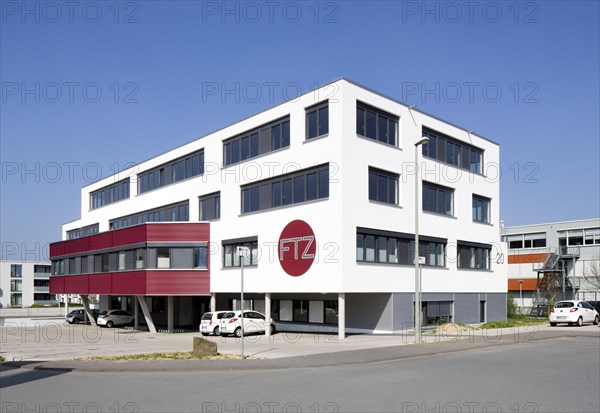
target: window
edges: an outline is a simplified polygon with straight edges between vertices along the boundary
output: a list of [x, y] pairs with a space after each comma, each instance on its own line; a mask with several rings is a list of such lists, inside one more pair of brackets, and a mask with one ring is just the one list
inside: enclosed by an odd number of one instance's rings
[[130, 198], [130, 179], [128, 178], [90, 193], [90, 210], [94, 209], [126, 199]]
[[441, 133], [425, 127], [422, 130], [422, 135], [429, 138], [429, 142], [422, 146], [422, 154], [427, 157], [482, 175], [482, 167], [483, 151], [466, 143], [457, 140]]
[[18, 293], [20, 294], [11, 294], [11, 306], [16, 306], [14, 307], [22, 306], [22, 294]]
[[67, 234], [68, 239], [76, 239], [82, 237], [91, 235], [96, 234], [99, 232], [99, 224], [97, 223], [92, 225], [77, 229], [68, 231]]
[[425, 211], [452, 216], [453, 214], [453, 196], [454, 190], [452, 189], [429, 183], [423, 181], [423, 192], [422, 196], [423, 206], [423, 211]]
[[144, 267], [145, 253], [145, 249], [141, 248], [137, 248], [135, 254], [135, 269], [143, 269]]
[[109, 221], [109, 225], [111, 230], [128, 227], [134, 225], [142, 224], [148, 222], [170, 222], [189, 221], [189, 200], [149, 210], [136, 214], [118, 218]]
[[369, 167], [369, 200], [381, 202], [396, 205], [398, 204], [398, 185], [399, 175], [373, 168]]
[[338, 314], [339, 312], [338, 301], [324, 301], [324, 322], [327, 324], [333, 324], [338, 325]]
[[356, 133], [361, 136], [394, 146], [398, 146], [398, 117], [360, 102], [357, 103]]
[[206, 245], [204, 246], [194, 247], [194, 268], [200, 269], [204, 269], [208, 268], [208, 246]]
[[203, 221], [215, 220], [220, 218], [220, 191], [212, 194], [200, 197], [200, 220]]
[[242, 213], [254, 212], [264, 210], [286, 205], [290, 205], [313, 200], [327, 198], [329, 195], [329, 164], [323, 165], [298, 171], [292, 173], [271, 178], [258, 182], [246, 185], [241, 188], [242, 193], [241, 199], [242, 203], [241, 208]]
[[509, 245], [509, 249], [537, 248], [546, 248], [546, 235], [545, 231], [540, 233], [516, 234], [507, 236], [507, 240]]
[[11, 292], [22, 292], [22, 280], [18, 279], [12, 279], [11, 282]]
[[51, 273], [51, 266], [49, 265], [34, 265], [34, 274], [38, 274], [41, 275], [46, 274], [50, 275]]
[[122, 271], [124, 271], [126, 268], [126, 252], [124, 251], [120, 251], [118, 254], [118, 263], [117, 270]]
[[290, 143], [290, 121], [288, 116], [244, 133], [223, 142], [223, 162], [224, 166], [228, 166], [283, 148], [289, 147]]
[[293, 322], [303, 322], [307, 323], [309, 320], [309, 300], [293, 300]]
[[479, 269], [490, 270], [490, 260], [491, 246], [473, 243], [467, 243], [458, 241], [458, 268], [465, 269]]
[[140, 194], [196, 176], [204, 174], [204, 150], [200, 150], [174, 160], [145, 172], [138, 174], [138, 194]]
[[160, 269], [166, 269], [171, 268], [170, 261], [170, 250], [169, 248], [161, 247], [162, 248], [157, 248], [157, 268]]
[[[395, 264], [410, 265], [414, 265], [414, 259], [415, 255], [414, 246], [414, 235], [362, 228], [357, 228], [356, 251], [356, 258], [357, 262], [365, 262]], [[424, 265], [436, 267], [445, 267], [445, 249], [447, 240], [439, 238], [424, 236], [420, 236], [419, 243], [419, 255], [425, 257], [426, 261]]]
[[22, 265], [18, 264], [11, 264], [10, 271], [11, 269], [11, 277], [14, 278], [21, 278], [22, 276]]
[[329, 133], [328, 101], [311, 107], [306, 110], [306, 140], [311, 139], [316, 137], [325, 135]]
[[240, 267], [241, 265], [240, 258], [237, 253], [237, 247], [239, 246], [248, 248], [250, 252], [248, 256], [244, 257], [244, 266], [258, 266], [258, 242], [256, 237], [251, 237], [251, 238], [240, 240], [235, 240], [223, 241], [223, 267]]
[[473, 221], [486, 223], [490, 223], [490, 199], [476, 195], [473, 195], [472, 202], [472, 217]]

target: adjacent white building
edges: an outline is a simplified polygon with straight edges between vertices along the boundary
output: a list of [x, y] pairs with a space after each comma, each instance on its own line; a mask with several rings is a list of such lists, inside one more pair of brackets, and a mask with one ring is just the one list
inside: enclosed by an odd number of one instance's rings
[[[505, 319], [507, 287], [506, 249], [500, 238], [499, 201], [499, 144], [345, 79], [340, 79], [309, 93], [238, 122], [81, 189], [81, 218], [63, 226], [63, 241], [50, 247], [56, 293], [100, 294], [101, 310], [115, 305], [114, 296], [122, 297], [119, 306], [133, 311], [142, 300], [156, 317], [166, 313], [169, 325], [197, 323], [199, 314], [209, 309], [227, 310], [238, 306], [241, 286], [239, 247], [249, 248], [244, 263], [244, 289], [248, 307], [271, 313], [279, 324], [317, 325], [345, 331], [386, 332], [412, 329], [415, 282], [414, 256], [415, 212], [419, 215], [419, 254], [422, 258], [422, 317], [424, 325], [448, 321], [468, 323]], [[191, 227], [183, 240], [176, 239], [185, 229], [167, 226], [171, 222], [207, 225]], [[131, 231], [139, 225], [147, 236], [139, 238]], [[418, 186], [418, 210], [415, 211], [415, 182]], [[424, 136], [430, 140], [423, 145], [415, 146]], [[415, 158], [421, 170], [417, 181]], [[197, 280], [206, 278], [206, 286]]]
[[35, 304], [38, 305], [51, 305], [59, 303], [56, 296], [49, 293], [49, 281], [51, 270], [50, 262], [4, 261], [0, 261], [0, 308], [21, 307], [30, 307]]

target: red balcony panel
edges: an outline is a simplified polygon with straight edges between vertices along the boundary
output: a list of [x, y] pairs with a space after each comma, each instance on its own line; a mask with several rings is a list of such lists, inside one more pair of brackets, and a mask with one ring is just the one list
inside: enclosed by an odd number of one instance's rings
[[170, 224], [164, 224], [148, 225], [148, 241], [178, 241], [182, 242], [191, 241], [210, 241], [210, 224], [206, 223], [172, 223]]
[[120, 272], [111, 274], [112, 278], [112, 295], [146, 295], [146, 271], [142, 271]]
[[64, 276], [64, 285], [65, 293], [72, 294], [89, 294], [88, 275], [75, 275], [71, 276]]
[[110, 232], [112, 235], [112, 246], [121, 246], [128, 245], [145, 242], [147, 238], [147, 229], [148, 225], [139, 225], [133, 227], [116, 230]]
[[108, 273], [103, 274], [95, 274], [89, 276], [89, 288], [90, 294], [112, 294], [112, 274]]
[[147, 295], [210, 295], [210, 276], [209, 271], [187, 270], [176, 270], [164, 271], [148, 270], [146, 283], [147, 287]]
[[210, 241], [210, 224], [206, 223], [155, 223], [135, 226], [101, 233], [72, 240], [58, 242], [50, 244], [50, 258], [53, 259], [61, 256], [129, 245], [145, 242], [158, 242], [162, 241], [173, 242], [178, 242]]
[[49, 278], [49, 293], [52, 294], [64, 294], [66, 293], [64, 279], [67, 277], [53, 276]]

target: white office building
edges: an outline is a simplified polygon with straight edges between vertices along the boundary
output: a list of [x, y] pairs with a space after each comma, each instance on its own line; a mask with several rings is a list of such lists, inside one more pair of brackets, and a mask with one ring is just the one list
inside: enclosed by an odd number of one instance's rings
[[35, 304], [41, 306], [58, 304], [57, 297], [49, 292], [49, 281], [51, 270], [50, 262], [44, 262], [12, 261], [8, 260], [0, 262], [0, 308], [21, 308], [30, 307]]
[[[323, 87], [166, 152], [81, 189], [81, 218], [63, 226], [63, 241], [50, 245], [52, 265], [51, 292], [100, 295], [100, 310], [116, 306], [136, 311], [139, 303], [159, 324], [193, 326], [207, 309], [226, 310], [240, 306], [241, 270], [237, 247], [248, 247], [249, 254], [244, 258], [244, 288], [247, 307], [270, 314], [281, 325], [319, 326], [343, 332], [389, 332], [413, 329], [415, 285], [415, 215], [417, 211], [422, 285], [422, 321], [425, 326], [447, 321], [473, 323], [506, 318], [507, 273], [506, 250], [500, 239], [499, 202], [499, 145], [465, 129], [439, 119], [342, 78]], [[415, 183], [418, 187], [418, 208], [415, 212]], [[426, 136], [429, 142], [415, 145]], [[417, 180], [415, 158], [420, 169]]]

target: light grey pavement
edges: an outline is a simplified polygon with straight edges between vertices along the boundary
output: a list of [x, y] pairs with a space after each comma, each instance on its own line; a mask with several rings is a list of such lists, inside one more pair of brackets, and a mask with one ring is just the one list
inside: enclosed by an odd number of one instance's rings
[[[245, 353], [251, 360], [125, 361], [68, 361], [75, 359], [84, 359], [91, 356], [102, 356], [167, 352], [191, 351], [193, 340], [200, 333], [155, 334], [123, 329], [110, 329], [79, 325], [70, 325], [63, 322], [24, 324], [6, 323], [0, 329], [0, 354], [8, 361], [23, 361], [20, 365], [32, 368], [64, 368], [95, 371], [184, 370], [235, 368], [279, 368], [283, 366], [314, 366], [383, 361], [417, 356], [519, 343], [534, 344], [546, 339], [563, 337], [584, 336], [600, 339], [600, 328], [592, 325], [581, 327], [560, 327], [536, 326], [514, 329], [490, 330], [470, 330], [453, 334], [424, 334], [427, 345], [415, 346], [413, 334], [375, 335], [352, 335], [343, 340], [338, 340], [337, 335], [289, 332], [281, 332], [269, 338], [262, 335], [247, 336], [245, 340]], [[216, 343], [221, 354], [240, 354], [240, 340], [233, 337], [207, 337]]]

